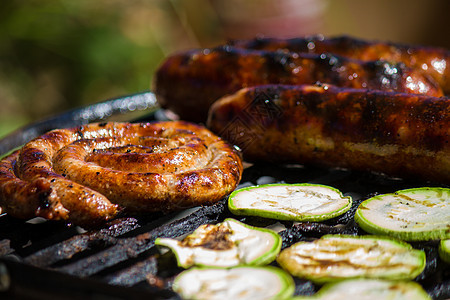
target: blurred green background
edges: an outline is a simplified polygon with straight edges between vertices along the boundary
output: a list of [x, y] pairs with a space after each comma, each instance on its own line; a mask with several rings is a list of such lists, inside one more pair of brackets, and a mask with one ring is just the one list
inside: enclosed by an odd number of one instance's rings
[[450, 0], [381, 0], [377, 1], [353, 0], [149, 0], [14, 0], [0, 3], [0, 137], [27, 123], [59, 113], [68, 109], [150, 89], [153, 74], [164, 57], [176, 51], [196, 47], [213, 46], [232, 38], [249, 38], [259, 35], [289, 37], [321, 33], [325, 35], [347, 34], [362, 38], [384, 40], [413, 44], [422, 44], [450, 48], [450, 26], [447, 19], [450, 11]]

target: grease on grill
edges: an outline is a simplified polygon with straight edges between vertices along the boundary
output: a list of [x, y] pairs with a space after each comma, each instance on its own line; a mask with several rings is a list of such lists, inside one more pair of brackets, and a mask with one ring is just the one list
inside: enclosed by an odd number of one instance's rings
[[[189, 233], [204, 224], [216, 224], [230, 217], [251, 225], [263, 227], [273, 225], [274, 221], [256, 217], [232, 216], [227, 208], [226, 201], [223, 200], [212, 206], [202, 207], [185, 213], [181, 217], [176, 213], [165, 215], [158, 213], [147, 216], [120, 218], [87, 232], [75, 226], [68, 226], [61, 223], [41, 222], [31, 223], [12, 218], [4, 214], [0, 216], [0, 246], [3, 259], [12, 258], [24, 265], [32, 265], [42, 269], [49, 269], [83, 278], [86, 282], [86, 289], [91, 288], [90, 276], [112, 285], [130, 287], [134, 290], [144, 291], [156, 299], [180, 299], [171, 290], [172, 279], [182, 270], [168, 256], [160, 255], [153, 242], [159, 237], [178, 237]], [[311, 241], [325, 234], [343, 234], [360, 235], [364, 233], [353, 221], [353, 215], [360, 202], [377, 194], [392, 192], [401, 189], [424, 185], [419, 181], [406, 181], [373, 173], [353, 172], [341, 169], [323, 169], [314, 167], [294, 165], [287, 166], [266, 164], [249, 166], [244, 172], [241, 186], [255, 185], [269, 178], [271, 182], [290, 183], [305, 182], [327, 184], [351, 195], [354, 201], [350, 210], [342, 216], [321, 223], [280, 221], [285, 229], [279, 232], [283, 242], [283, 249], [299, 241]], [[427, 263], [424, 272], [416, 279], [433, 299], [444, 299], [450, 297], [450, 266], [442, 262], [437, 254], [437, 244], [433, 242], [413, 244], [414, 248], [424, 250], [427, 256]], [[295, 295], [312, 295], [320, 288], [307, 280], [295, 279], [296, 287]], [[215, 244], [214, 240], [204, 240], [205, 243], [215, 247], [226, 247], [222, 244]], [[222, 235], [228, 235], [225, 230]], [[52, 289], [50, 283], [48, 289]]]
[[202, 247], [214, 250], [226, 250], [232, 248], [235, 244], [228, 238], [232, 233], [231, 228], [224, 226], [217, 226], [206, 224], [205, 229], [206, 233], [200, 238], [197, 236], [188, 235], [185, 239], [182, 240], [180, 246], [185, 247]]

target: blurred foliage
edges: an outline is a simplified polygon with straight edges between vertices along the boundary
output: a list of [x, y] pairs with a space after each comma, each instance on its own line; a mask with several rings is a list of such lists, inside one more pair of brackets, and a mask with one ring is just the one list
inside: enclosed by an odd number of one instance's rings
[[242, 38], [253, 37], [257, 34], [284, 36], [297, 36], [306, 34], [321, 33], [326, 35], [343, 33], [371, 39], [378, 39], [435, 44], [448, 43], [449, 27], [445, 17], [448, 13], [450, 1], [442, 0], [393, 1], [389, 0], [369, 1], [345, 0], [136, 0], [6, 0], [0, 2], [0, 137], [26, 123], [75, 107], [149, 89], [152, 81], [152, 75], [165, 56], [177, 50], [216, 45], [229, 38]]
[[29, 0], [15, 1], [2, 1], [0, 7], [0, 136], [27, 122], [74, 107], [149, 89], [153, 73], [166, 53], [184, 47], [197, 46], [178, 20], [184, 18], [178, 15], [176, 1], [76, 0]]

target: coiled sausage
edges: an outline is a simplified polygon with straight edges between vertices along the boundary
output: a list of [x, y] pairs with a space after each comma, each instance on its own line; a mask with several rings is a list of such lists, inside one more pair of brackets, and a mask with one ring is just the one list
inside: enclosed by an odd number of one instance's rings
[[20, 150], [15, 152], [0, 162], [0, 205], [9, 214], [17, 217], [26, 218], [40, 216], [48, 219], [65, 220], [78, 224], [93, 224], [113, 218], [121, 208], [133, 212], [168, 211], [201, 205], [214, 203], [233, 191], [239, 181], [242, 171], [242, 163], [238, 152], [224, 141], [202, 126], [180, 121], [176, 122], [135, 123], [96, 123], [74, 128], [53, 130], [29, 142]]

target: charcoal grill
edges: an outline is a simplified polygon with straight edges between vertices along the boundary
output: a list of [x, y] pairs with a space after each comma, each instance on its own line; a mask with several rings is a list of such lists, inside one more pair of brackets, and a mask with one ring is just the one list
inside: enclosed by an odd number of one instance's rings
[[[181, 271], [170, 254], [160, 255], [153, 242], [159, 237], [179, 237], [192, 231], [202, 224], [219, 222], [229, 217], [257, 226], [268, 226], [280, 228], [284, 248], [300, 240], [308, 240], [329, 233], [365, 234], [353, 221], [353, 214], [361, 201], [376, 194], [393, 192], [400, 189], [424, 186], [446, 186], [438, 183], [393, 178], [378, 174], [352, 171], [341, 169], [325, 169], [311, 166], [259, 164], [247, 166], [239, 187], [276, 182], [296, 183], [305, 182], [325, 184], [337, 188], [354, 199], [353, 207], [344, 215], [322, 223], [307, 223], [278, 222], [262, 218], [234, 216], [228, 211], [225, 199], [211, 206], [200, 207], [168, 214], [158, 213], [134, 216], [121, 216], [97, 228], [83, 228], [63, 223], [36, 218], [29, 220], [18, 220], [4, 213], [0, 215], [0, 298], [15, 299], [180, 299], [171, 289], [171, 281]], [[67, 112], [46, 120], [32, 124], [13, 133], [0, 141], [0, 153], [5, 153], [44, 132], [54, 128], [68, 127], [106, 119], [116, 115], [146, 109], [151, 111], [143, 116], [128, 120], [145, 121], [165, 119], [165, 113], [159, 109], [151, 91], [107, 101]], [[450, 299], [450, 267], [439, 259], [436, 242], [414, 243], [414, 247], [425, 250], [427, 255], [427, 267], [417, 279], [433, 299]], [[320, 288], [308, 281], [296, 279], [296, 295], [312, 295]]]

